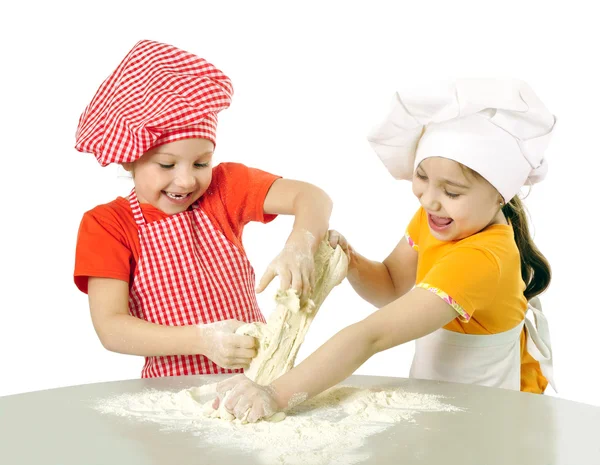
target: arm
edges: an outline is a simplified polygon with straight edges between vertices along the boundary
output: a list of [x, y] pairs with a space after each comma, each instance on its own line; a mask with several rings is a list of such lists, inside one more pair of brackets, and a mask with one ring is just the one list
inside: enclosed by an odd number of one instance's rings
[[298, 366], [272, 383], [279, 408], [286, 408], [289, 401], [296, 392], [306, 393], [309, 398], [344, 380], [374, 354], [424, 336], [446, 325], [457, 316], [455, 310], [441, 298], [424, 289], [416, 288], [404, 296], [387, 305], [364, 320], [348, 327], [338, 333]]
[[129, 288], [127, 282], [115, 279], [91, 277], [88, 281], [88, 295], [91, 315], [94, 327], [104, 347], [111, 351], [125, 354], [149, 356], [157, 356], [178, 354], [183, 355], [202, 353], [201, 340], [196, 326], [164, 326], [152, 323], [135, 317], [129, 314], [128, 303]]
[[319, 244], [326, 235], [332, 208], [332, 201], [326, 193], [317, 187], [303, 182], [285, 179], [279, 179], [273, 183], [264, 201], [264, 212], [268, 214], [277, 214], [294, 215], [295, 219], [292, 231], [281, 254], [273, 261], [262, 278], [256, 292], [262, 292], [277, 274], [281, 277], [281, 289], [294, 288], [307, 296], [314, 283], [314, 266], [313, 257], [318, 248]]
[[[110, 351], [126, 354], [145, 356], [185, 355], [204, 354], [220, 366], [230, 367], [247, 365], [251, 358], [255, 356], [255, 338], [230, 334], [242, 323], [233, 324], [233, 320], [221, 322], [211, 325], [168, 326], [152, 323], [130, 315], [128, 305], [129, 287], [127, 282], [109, 278], [90, 277], [88, 281], [88, 294], [91, 315], [94, 327], [103, 346]], [[232, 328], [222, 327], [228, 325]]]
[[[303, 401], [318, 394], [344, 380], [373, 355], [387, 349], [424, 336], [452, 321], [457, 315], [454, 309], [441, 298], [422, 288], [416, 288], [373, 314], [364, 320], [348, 327], [339, 332], [304, 361], [266, 387], [257, 385], [241, 375], [220, 383], [217, 388], [220, 397], [227, 391], [231, 392], [224, 406], [238, 417], [249, 409], [252, 411], [247, 421], [254, 421], [263, 416], [271, 415], [277, 410], [285, 409], [295, 405], [296, 398]], [[218, 399], [213, 406], [218, 405]]]
[[366, 301], [377, 307], [382, 307], [407, 293], [415, 285], [418, 257], [417, 253], [408, 243], [404, 236], [402, 239], [386, 259], [382, 262], [372, 261], [354, 251], [351, 246], [347, 245], [348, 253], [350, 258], [348, 272], [348, 280], [356, 292]]
[[328, 229], [329, 220], [332, 210], [332, 202], [328, 195], [321, 189], [311, 184], [299, 181], [284, 179], [278, 179], [273, 184], [264, 201], [264, 213], [269, 214], [295, 215], [295, 219], [292, 231], [287, 242], [292, 241], [297, 238], [304, 239], [308, 232], [312, 238], [311, 243], [311, 250], [313, 254], [317, 251], [319, 242], [325, 237]]

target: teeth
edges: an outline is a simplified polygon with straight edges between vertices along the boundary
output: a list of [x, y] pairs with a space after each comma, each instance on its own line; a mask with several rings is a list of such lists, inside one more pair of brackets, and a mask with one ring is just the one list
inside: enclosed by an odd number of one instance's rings
[[166, 195], [171, 198], [179, 200], [186, 197], [190, 195], [189, 193], [187, 194], [176, 194], [165, 192]]

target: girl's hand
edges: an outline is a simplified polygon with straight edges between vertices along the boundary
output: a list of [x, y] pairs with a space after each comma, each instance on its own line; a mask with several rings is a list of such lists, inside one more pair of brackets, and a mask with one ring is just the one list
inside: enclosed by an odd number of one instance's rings
[[347, 256], [348, 260], [349, 266], [352, 264], [354, 253], [354, 251], [344, 236], [335, 230], [328, 230], [328, 241], [331, 247], [335, 249], [339, 245]]
[[292, 288], [297, 292], [302, 302], [306, 302], [311, 295], [314, 284], [315, 276], [314, 257], [315, 239], [309, 232], [305, 231], [303, 233], [295, 234], [289, 239], [284, 248], [279, 254], [270, 264], [262, 277], [256, 290], [258, 294], [263, 291], [274, 278], [276, 276], [280, 276], [280, 290], [286, 290]]
[[201, 353], [220, 367], [228, 369], [248, 368], [252, 359], [256, 356], [256, 339], [250, 336], [240, 335], [235, 334], [236, 329], [246, 323], [236, 320], [226, 320], [203, 325], [197, 325], [200, 335]]
[[238, 419], [247, 421], [253, 423], [263, 418], [269, 418], [280, 410], [276, 402], [274, 390], [269, 386], [262, 386], [255, 383], [242, 374], [228, 379], [218, 384], [216, 388], [218, 397], [213, 404], [214, 410], [218, 409], [221, 402], [225, 402], [224, 407]]

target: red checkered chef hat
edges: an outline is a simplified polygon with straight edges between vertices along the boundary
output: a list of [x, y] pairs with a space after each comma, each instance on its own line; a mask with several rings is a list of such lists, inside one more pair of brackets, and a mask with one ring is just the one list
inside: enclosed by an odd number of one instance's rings
[[116, 69], [103, 83], [81, 116], [77, 130], [75, 147], [79, 152], [93, 153], [103, 167], [111, 163], [134, 162], [152, 147], [177, 140], [195, 137], [208, 139], [215, 143], [218, 112], [229, 107], [233, 91], [231, 81], [226, 75], [202, 58], [167, 44], [144, 40], [136, 44]]

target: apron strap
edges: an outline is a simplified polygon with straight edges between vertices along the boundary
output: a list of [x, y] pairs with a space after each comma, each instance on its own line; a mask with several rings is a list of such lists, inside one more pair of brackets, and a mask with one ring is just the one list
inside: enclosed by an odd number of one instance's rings
[[135, 188], [133, 188], [129, 196], [129, 203], [134, 216], [135, 221], [138, 226], [142, 226], [146, 224], [137, 196], [135, 192]]
[[527, 350], [539, 363], [544, 375], [556, 393], [557, 391], [553, 374], [552, 352], [548, 322], [541, 309], [541, 304], [538, 298], [533, 298], [528, 304], [528, 310], [532, 312], [534, 317], [534, 323], [526, 317], [525, 324], [528, 334], [528, 345]]

